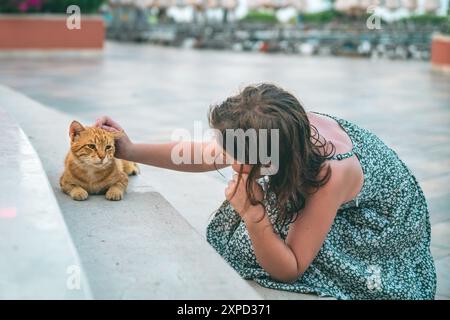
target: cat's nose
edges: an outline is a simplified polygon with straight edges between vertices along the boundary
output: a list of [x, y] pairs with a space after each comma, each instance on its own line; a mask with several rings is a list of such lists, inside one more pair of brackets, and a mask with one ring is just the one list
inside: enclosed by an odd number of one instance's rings
[[98, 154], [98, 157], [102, 160], [105, 158], [106, 154]]

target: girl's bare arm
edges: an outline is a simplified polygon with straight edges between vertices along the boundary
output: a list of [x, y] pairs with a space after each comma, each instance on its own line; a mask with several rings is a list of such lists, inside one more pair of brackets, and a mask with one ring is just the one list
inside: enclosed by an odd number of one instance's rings
[[207, 142], [203, 143], [199, 142], [173, 142], [157, 144], [136, 144], [131, 141], [121, 126], [115, 121], [107, 116], [102, 116], [96, 120], [94, 126], [102, 128], [115, 134], [115, 155], [117, 158], [154, 166], [173, 170], [189, 172], [202, 172], [216, 170], [227, 166], [223, 150], [216, 141]]
[[344, 178], [342, 174], [334, 172], [334, 177], [307, 200], [306, 205], [295, 222], [291, 224], [287, 237], [284, 241], [276, 234], [270, 221], [262, 206], [255, 207], [253, 212], [247, 213], [244, 218], [258, 263], [275, 279], [282, 282], [291, 283], [295, 281], [305, 272], [320, 250], [333, 222], [339, 207], [343, 202], [347, 194]]
[[226, 167], [227, 165], [220, 148], [215, 142], [206, 143], [198, 142], [171, 142], [159, 144], [132, 144], [127, 149], [126, 156], [126, 160], [163, 168], [180, 171], [191, 172], [201, 172], [210, 171]]

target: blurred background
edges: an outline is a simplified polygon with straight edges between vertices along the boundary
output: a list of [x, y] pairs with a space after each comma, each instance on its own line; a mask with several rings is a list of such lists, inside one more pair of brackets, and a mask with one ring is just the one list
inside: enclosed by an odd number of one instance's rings
[[223, 50], [279, 52], [308, 55], [348, 55], [385, 57], [395, 59], [429, 59], [430, 53], [431, 34], [436, 31], [444, 31], [448, 30], [448, 0], [335, 0], [175, 0], [144, 1], [114, 1], [103, 7], [108, 23], [108, 37], [121, 40], [147, 41], [166, 45], [202, 48], [225, 49]]
[[[107, 205], [99, 198], [87, 203], [85, 209], [61, 194], [58, 183], [68, 143], [67, 127], [73, 119], [89, 125], [100, 115], [109, 115], [121, 124], [135, 142], [169, 142], [175, 129], [186, 129], [193, 133], [195, 122], [208, 128], [207, 107], [224, 99], [250, 83], [269, 82], [282, 86], [298, 97], [305, 109], [328, 113], [349, 120], [374, 132], [400, 155], [418, 179], [428, 201], [432, 226], [432, 250], [438, 273], [438, 299], [450, 299], [450, 81], [450, 25], [448, 0], [124, 0], [0, 0], [0, 107], [12, 114], [36, 149], [57, 199], [81, 259], [88, 262], [88, 272], [96, 279], [103, 279], [98, 287], [109, 288], [121, 283], [126, 287], [123, 274], [128, 272], [131, 279], [140, 279], [133, 269], [135, 261], [141, 261], [143, 277], [148, 264], [125, 238], [146, 225], [128, 226], [129, 221], [118, 213], [114, 222], [109, 213], [100, 210]], [[200, 174], [183, 173], [142, 166], [142, 174], [131, 182], [130, 199], [136, 184], [150, 185], [165, 197], [203, 238], [211, 214], [224, 199], [223, 191], [230, 176], [230, 170]], [[91, 221], [105, 223], [103, 238], [90, 236], [96, 231]], [[0, 160], [7, 159], [11, 144], [0, 137], [0, 147], [7, 146], [0, 154]], [[10, 89], [33, 100], [35, 104], [12, 99]], [[127, 259], [117, 253], [118, 246], [134, 257]], [[11, 122], [0, 114], [0, 128]], [[139, 204], [126, 199], [124, 205], [127, 209]], [[0, 184], [0, 194], [10, 190], [10, 185]], [[122, 228], [116, 240], [110, 237], [118, 227]], [[122, 292], [107, 289], [115, 297], [123, 297]], [[23, 200], [11, 198], [10, 208]], [[0, 175], [13, 169], [0, 167]], [[77, 5], [81, 10], [68, 10], [70, 5]], [[118, 275], [114, 283], [106, 275]], [[134, 212], [147, 212], [139, 206]], [[120, 266], [110, 263], [121, 260]], [[18, 171], [28, 166], [18, 165]]]
[[179, 47], [207, 48], [224, 50], [277, 52], [306, 55], [345, 55], [375, 57], [385, 57], [391, 59], [410, 59], [429, 60], [433, 32], [449, 33], [449, 0], [112, 0], [108, 1], [96, 0], [0, 0], [0, 12], [34, 13], [38, 12], [51, 13], [65, 13], [68, 6], [74, 4], [80, 7], [83, 14], [96, 12], [102, 14], [106, 22], [107, 38], [119, 41], [134, 41]]

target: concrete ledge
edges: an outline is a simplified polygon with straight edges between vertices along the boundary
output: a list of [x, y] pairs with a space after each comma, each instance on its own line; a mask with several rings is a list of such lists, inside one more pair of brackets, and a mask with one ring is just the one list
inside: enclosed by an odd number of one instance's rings
[[66, 25], [67, 15], [38, 14], [16, 15], [3, 15], [0, 15], [0, 50], [15, 50], [19, 49], [23, 50], [38, 49], [96, 49], [101, 50], [103, 47], [105, 32], [103, 19], [98, 16], [83, 15], [81, 22], [81, 29], [68, 29]]
[[450, 73], [450, 36], [441, 34], [434, 34], [432, 38], [431, 53], [431, 61], [432, 67], [434, 71], [438, 71], [446, 73]]
[[0, 299], [85, 299], [90, 297], [89, 287], [82, 277], [82, 268], [56, 201], [38, 156], [19, 126], [8, 116], [4, 110], [0, 109], [0, 254]]
[[10, 89], [0, 86], [0, 105], [13, 115], [29, 137], [40, 157], [67, 224], [84, 267], [93, 297], [100, 299], [229, 299], [261, 299], [260, 295], [228, 265], [165, 199], [145, 183], [152, 178], [139, 176], [131, 179], [129, 188], [124, 200], [120, 202], [109, 202], [102, 196], [91, 196], [89, 200], [84, 202], [75, 202], [59, 190], [58, 180], [63, 168], [63, 160], [69, 146], [67, 130], [72, 118], [67, 115], [50, 109]]
[[82, 59], [87, 58], [91, 59], [94, 58], [101, 58], [103, 55], [103, 51], [99, 49], [75, 49], [71, 50], [67, 49], [29, 49], [25, 50], [19, 49], [0, 50], [0, 59], [11, 58], [16, 58], [14, 59], [22, 58], [39, 58], [37, 59], [44, 58], [42, 59], [55, 58], [57, 59], [66, 58]]
[[[71, 217], [67, 217], [79, 251], [87, 271], [91, 288], [96, 298], [107, 299], [256, 299], [260, 298], [216, 253], [170, 205], [161, 195], [155, 192], [133, 188], [121, 202], [109, 202], [101, 196], [92, 197], [88, 202], [72, 202], [64, 206], [67, 214], [70, 210]], [[58, 197], [60, 202], [67, 201], [66, 196]]]

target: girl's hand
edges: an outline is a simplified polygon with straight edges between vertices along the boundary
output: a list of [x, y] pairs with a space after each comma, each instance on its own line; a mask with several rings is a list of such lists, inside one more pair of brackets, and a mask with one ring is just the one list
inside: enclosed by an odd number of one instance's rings
[[[238, 175], [237, 173], [233, 175], [233, 179], [229, 182], [227, 187], [225, 190], [225, 198], [229, 201], [231, 205], [244, 221], [248, 221], [255, 222], [260, 221], [265, 213], [262, 205], [252, 205], [247, 195], [246, 187], [248, 176], [247, 174], [242, 174], [238, 185]], [[253, 191], [257, 200], [262, 202], [264, 195], [263, 190], [259, 184], [255, 180], [253, 183]]]
[[109, 117], [107, 116], [103, 116], [101, 117], [96, 119], [94, 126], [97, 127], [101, 128], [107, 131], [114, 132], [120, 132], [124, 131], [120, 125]]
[[101, 128], [105, 130], [113, 133], [115, 138], [115, 157], [121, 159], [130, 160], [131, 154], [131, 149], [133, 144], [127, 135], [119, 124], [107, 116], [102, 116], [96, 120], [94, 126]]

